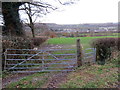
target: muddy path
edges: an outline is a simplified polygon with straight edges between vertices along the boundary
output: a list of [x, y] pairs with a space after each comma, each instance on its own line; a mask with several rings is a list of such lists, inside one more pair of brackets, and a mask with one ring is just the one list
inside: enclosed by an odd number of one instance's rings
[[5, 88], [7, 84], [8, 85], [11, 83], [16, 82], [25, 77], [28, 76], [32, 75], [34, 73], [23, 73], [21, 74], [11, 74], [4, 78], [2, 78], [2, 88]]
[[49, 78], [47, 83], [45, 85], [44, 84], [42, 88], [59, 88], [59, 85], [64, 82], [67, 81], [67, 76], [68, 76], [70, 72], [59, 72], [59, 73], [52, 75], [51, 78]]
[[[67, 77], [70, 73], [70, 71], [66, 71], [62, 72], [63, 71], [59, 72], [53, 72], [47, 73], [46, 77], [47, 76], [48, 77], [48, 81], [41, 87], [39, 88], [58, 88], [61, 83], [67, 81]], [[2, 88], [7, 88], [5, 87], [11, 83], [16, 82], [17, 82], [25, 77], [30, 76], [36, 73], [31, 73], [27, 74], [23, 73], [21, 74], [19, 74], [9, 75], [9, 77], [2, 79]]]

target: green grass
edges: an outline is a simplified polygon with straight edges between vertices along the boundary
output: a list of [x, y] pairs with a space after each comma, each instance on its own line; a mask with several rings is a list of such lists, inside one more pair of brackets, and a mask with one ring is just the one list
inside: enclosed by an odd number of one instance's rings
[[62, 83], [62, 84], [59, 85], [60, 88], [116, 88], [118, 84], [118, 63], [116, 63], [120, 58], [115, 58], [117, 59], [113, 59], [115, 60], [113, 61], [114, 60], [110, 61], [104, 65], [97, 65], [87, 66], [83, 66], [79, 68], [77, 68], [75, 72], [72, 72], [68, 75], [67, 80], [67, 81]]
[[[88, 72], [84, 72], [89, 70], [82, 71], [81, 69], [81, 71], [77, 70], [76, 73], [75, 72], [72, 77], [72, 74], [69, 76], [68, 77], [69, 80], [65, 83], [62, 83], [60, 86], [60, 88], [106, 88], [104, 87], [108, 88], [110, 87], [109, 84], [110, 83], [112, 84], [117, 82], [118, 81], [118, 77], [117, 72], [113, 71], [113, 70], [108, 73], [107, 69], [106, 71], [102, 70], [96, 70], [97, 67], [94, 67], [94, 71]], [[78, 72], [82, 72], [82, 74], [76, 75]], [[91, 68], [90, 66], [89, 68]]]
[[116, 38], [119, 36], [98, 36], [96, 37], [75, 37], [63, 38], [65, 37], [57, 38], [52, 38], [47, 41], [48, 44], [59, 45], [76, 45], [76, 41], [77, 39], [81, 39], [81, 43], [85, 49], [86, 48], [91, 47], [90, 44], [93, 39], [102, 38], [116, 37]]

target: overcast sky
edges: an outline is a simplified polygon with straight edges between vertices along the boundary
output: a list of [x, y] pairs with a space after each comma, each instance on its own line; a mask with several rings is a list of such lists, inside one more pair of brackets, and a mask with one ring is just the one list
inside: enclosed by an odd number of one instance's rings
[[41, 22], [45, 23], [49, 23], [66, 24], [73, 24], [90, 23], [101, 23], [114, 22], [118, 22], [118, 3], [120, 0], [81, 0], [76, 3], [77, 4], [66, 6], [59, 6], [61, 7], [60, 10], [58, 10], [54, 11], [40, 19]]

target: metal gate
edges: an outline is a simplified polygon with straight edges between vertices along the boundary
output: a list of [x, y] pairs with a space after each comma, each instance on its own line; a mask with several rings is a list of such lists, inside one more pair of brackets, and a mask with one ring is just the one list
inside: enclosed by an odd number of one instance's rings
[[73, 71], [75, 66], [77, 66], [76, 55], [76, 50], [74, 49], [58, 49], [42, 50], [26, 49], [6, 49], [5, 56], [5, 67], [4, 67], [6, 71], [8, 71], [16, 73], [32, 73], [37, 72], [54, 71]]
[[84, 50], [83, 53], [83, 58], [82, 62], [83, 64], [90, 63], [95, 63], [96, 61], [96, 48], [88, 48]]

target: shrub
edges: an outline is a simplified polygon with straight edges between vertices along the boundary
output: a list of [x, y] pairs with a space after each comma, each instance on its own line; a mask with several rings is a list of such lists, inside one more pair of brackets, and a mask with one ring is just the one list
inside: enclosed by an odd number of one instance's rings
[[50, 38], [54, 38], [57, 37], [55, 33], [54, 33], [50, 35]]
[[42, 34], [43, 36], [47, 36], [48, 37], [53, 38], [57, 36], [56, 33], [50, 30], [45, 30]]
[[45, 42], [48, 38], [46, 37], [35, 37], [37, 38], [32, 38], [32, 41], [33, 45], [38, 46]]
[[120, 38], [102, 38], [100, 39], [95, 39], [92, 43], [91, 45], [95, 48], [96, 48], [96, 57], [97, 61], [99, 61], [103, 63], [104, 64], [105, 63], [105, 59], [108, 59], [111, 55], [111, 53], [115, 50], [119, 50], [120, 52], [120, 45], [119, 47], [120, 43]]
[[34, 47], [34, 45], [32, 43], [31, 39], [27, 37], [26, 38], [18, 37], [3, 37], [2, 42], [3, 49], [11, 48], [14, 49], [30, 49]]

